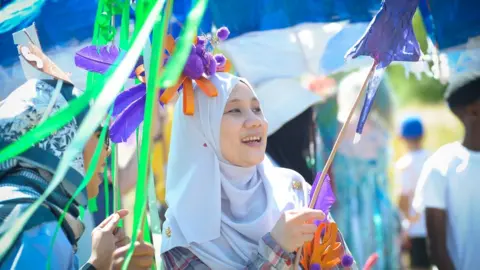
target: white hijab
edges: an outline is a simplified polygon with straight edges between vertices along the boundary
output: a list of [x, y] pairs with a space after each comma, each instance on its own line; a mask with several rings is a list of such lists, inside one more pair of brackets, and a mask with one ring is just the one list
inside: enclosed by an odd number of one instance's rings
[[304, 206], [291, 187], [292, 179], [278, 169], [262, 164], [249, 168], [238, 167], [230, 164], [222, 158], [220, 147], [220, 127], [225, 105], [232, 90], [240, 81], [248, 84], [245, 80], [226, 73], [218, 73], [209, 79], [218, 89], [218, 96], [214, 98], [207, 97], [200, 89], [195, 88], [195, 111], [194, 116], [183, 115], [182, 96], [175, 107], [166, 183], [166, 200], [169, 208], [166, 213], [166, 220], [163, 226], [162, 253], [177, 247], [186, 247], [211, 269], [243, 269], [257, 250], [259, 241], [266, 233], [270, 232], [283, 211]]

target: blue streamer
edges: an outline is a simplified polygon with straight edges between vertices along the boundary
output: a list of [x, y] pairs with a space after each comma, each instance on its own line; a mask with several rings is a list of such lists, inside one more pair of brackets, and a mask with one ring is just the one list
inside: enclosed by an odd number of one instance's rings
[[384, 72], [385, 72], [385, 68], [377, 68], [374, 73], [368, 84], [366, 92], [365, 100], [362, 108], [359, 120], [357, 125], [356, 132], [354, 139], [355, 144], [359, 142], [361, 138], [361, 135], [369, 113], [374, 102], [374, 99], [378, 89], [379, 84], [382, 80]]

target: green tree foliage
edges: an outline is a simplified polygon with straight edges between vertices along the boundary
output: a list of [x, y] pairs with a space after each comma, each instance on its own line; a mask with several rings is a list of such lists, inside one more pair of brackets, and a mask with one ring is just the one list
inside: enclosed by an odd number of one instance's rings
[[[389, 78], [399, 105], [404, 106], [411, 104], [437, 103], [442, 101], [445, 88], [439, 81], [422, 74], [422, 79], [418, 80], [412, 73], [408, 78], [405, 75], [405, 70], [402, 64], [394, 64], [388, 67], [388, 72]], [[427, 34], [420, 14], [418, 10], [414, 17], [413, 22], [414, 30], [423, 52], [426, 53], [427, 49]]]

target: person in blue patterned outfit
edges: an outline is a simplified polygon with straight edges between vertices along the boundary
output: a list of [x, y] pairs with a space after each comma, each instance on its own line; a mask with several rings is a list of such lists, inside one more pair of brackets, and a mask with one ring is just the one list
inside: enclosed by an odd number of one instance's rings
[[[0, 262], [0, 269], [45, 269], [50, 253], [50, 270], [75, 269], [119, 269], [130, 241], [123, 230], [118, 228], [117, 224], [129, 211], [121, 210], [106, 219], [92, 231], [92, 247], [90, 259], [86, 264], [80, 267], [76, 256], [77, 242], [84, 230], [84, 226], [80, 220], [80, 207], [85, 207], [88, 198], [97, 196], [105, 159], [109, 155], [108, 142], [100, 142], [103, 146], [99, 162], [96, 166], [95, 173], [87, 187], [75, 200], [68, 210], [51, 250], [51, 244], [59, 219], [68, 201], [83, 180], [85, 169], [88, 167], [99, 138], [100, 130], [97, 130], [88, 141], [83, 153], [78, 155], [73, 161], [63, 181], [32, 216], [8, 252]], [[0, 164], [0, 237], [6, 232], [12, 221], [25, 211], [46, 189], [68, 145], [72, 140], [83, 117], [83, 113], [21, 154]], [[81, 94], [79, 90], [65, 81], [59, 93], [55, 91], [56, 81], [31, 79], [15, 90], [4, 100], [0, 103], [0, 150], [18, 139], [45, 119], [67, 106], [69, 101]], [[152, 264], [153, 247], [144, 243], [139, 243], [130, 269], [145, 269]]]
[[[195, 88], [195, 111], [193, 116], [184, 115], [182, 102], [177, 103], [174, 115], [166, 183], [166, 201], [168, 205], [163, 226], [163, 232], [161, 252], [165, 268], [178, 270], [189, 269], [294, 269], [295, 251], [305, 243], [311, 241], [317, 228], [312, 221], [316, 219], [323, 219], [326, 215], [321, 211], [308, 208], [310, 187], [300, 174], [294, 171], [264, 163], [268, 124], [262, 112], [260, 104], [252, 88], [247, 81], [227, 73], [217, 73], [209, 78], [218, 90], [218, 96], [214, 98], [207, 97], [200, 89]], [[344, 254], [350, 254], [340, 236]], [[355, 263], [351, 268], [356, 269]]]

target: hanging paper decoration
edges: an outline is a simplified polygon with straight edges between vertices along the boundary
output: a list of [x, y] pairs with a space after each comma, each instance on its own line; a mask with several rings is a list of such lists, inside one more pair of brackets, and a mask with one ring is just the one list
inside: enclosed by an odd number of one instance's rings
[[393, 61], [405, 61], [414, 62], [419, 60], [421, 56], [421, 52], [419, 44], [413, 31], [412, 19], [420, 0], [405, 0], [401, 1], [393, 0], [383, 0], [381, 8], [372, 21], [363, 36], [346, 54], [345, 58], [355, 58], [359, 56], [371, 56], [374, 60], [375, 72], [368, 85], [364, 102], [357, 127], [354, 141], [358, 143], [366, 120], [374, 99], [378, 85], [381, 80], [384, 69]]

